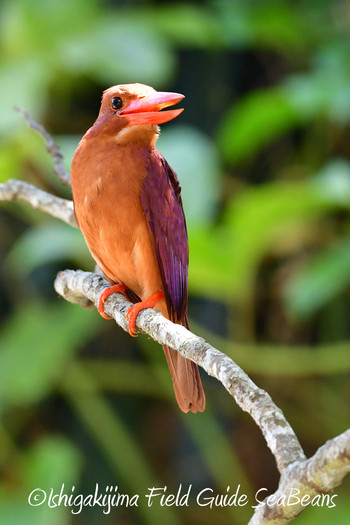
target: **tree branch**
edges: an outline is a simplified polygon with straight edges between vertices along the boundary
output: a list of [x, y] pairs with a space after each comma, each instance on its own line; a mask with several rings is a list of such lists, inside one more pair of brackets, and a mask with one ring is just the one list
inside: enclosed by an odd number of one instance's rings
[[15, 105], [14, 109], [24, 117], [30, 127], [39, 133], [43, 138], [45, 142], [47, 150], [53, 158], [54, 162], [54, 171], [63, 184], [71, 187], [71, 180], [70, 175], [65, 169], [63, 160], [63, 156], [61, 152], [60, 147], [54, 142], [53, 138], [44, 127], [31, 117], [28, 112], [21, 108]]
[[[304, 510], [306, 503], [310, 503], [313, 497], [333, 490], [350, 470], [350, 430], [328, 442], [316, 452], [314, 456], [307, 460], [296, 436], [280, 409], [275, 405], [269, 395], [257, 386], [233, 360], [185, 328], [168, 320], [157, 310], [148, 309], [140, 312], [137, 318], [136, 325], [140, 332], [147, 334], [160, 344], [170, 346], [202, 367], [207, 373], [220, 381], [243, 410], [249, 413], [261, 429], [268, 445], [275, 457], [281, 476], [278, 490], [257, 507], [249, 525], [280, 525], [288, 523]], [[100, 275], [81, 271], [65, 270], [57, 275], [54, 286], [57, 292], [68, 301], [84, 306], [93, 304], [97, 307], [99, 298], [104, 289], [111, 285]], [[120, 294], [112, 294], [105, 303], [106, 314], [114, 319], [124, 330], [128, 331], [127, 322], [125, 315], [131, 304]], [[281, 505], [288, 497], [292, 498], [290, 505]]]
[[34, 208], [42, 210], [50, 215], [63, 221], [72, 226], [77, 227], [77, 225], [74, 214], [73, 202], [69, 200], [63, 199], [40, 189], [26, 182], [12, 179], [0, 184], [0, 201], [14, 201], [21, 200], [27, 202]]
[[[333, 439], [328, 441], [308, 460], [296, 463], [282, 473], [278, 490], [266, 499], [264, 505], [257, 507], [249, 525], [283, 525], [290, 522], [302, 512], [313, 500], [314, 504], [325, 506], [335, 505], [337, 494], [333, 494], [333, 501], [327, 494], [340, 484], [343, 478], [350, 470], [350, 430], [347, 431]], [[272, 505], [266, 504], [268, 499]]]
[[[160, 344], [169, 346], [177, 350], [185, 357], [195, 362], [200, 366], [210, 375], [217, 378], [221, 382], [243, 410], [249, 413], [261, 429], [268, 445], [276, 459], [280, 473], [289, 465], [297, 461], [305, 460], [305, 456], [295, 435], [280, 409], [273, 402], [268, 394], [257, 387], [238, 365], [227, 356], [211, 346], [203, 339], [195, 335], [184, 327], [173, 323], [165, 318], [157, 311], [145, 310], [138, 315], [136, 326], [140, 331], [149, 335]], [[110, 284], [101, 276], [87, 272], [67, 270], [59, 273], [55, 281], [55, 288], [58, 293], [69, 301], [81, 304], [81, 298], [85, 297], [97, 306], [100, 295]], [[132, 305], [120, 294], [115, 294], [106, 301], [105, 308], [106, 314], [113, 318], [127, 332], [126, 310]]]

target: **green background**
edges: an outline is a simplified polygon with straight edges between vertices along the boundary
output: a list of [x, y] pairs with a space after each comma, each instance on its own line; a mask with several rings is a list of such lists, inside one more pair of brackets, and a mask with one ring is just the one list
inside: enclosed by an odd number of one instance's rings
[[[67, 170], [78, 141], [97, 116], [102, 90], [114, 84], [136, 82], [186, 94], [183, 115], [163, 127], [158, 147], [180, 177], [190, 239], [190, 323], [193, 330], [233, 358], [281, 407], [308, 455], [349, 426], [350, 388], [349, 379], [350, 247], [350, 3], [346, 0], [302, 1], [209, 0], [200, 2], [62, 0], [3, 0], [0, 15], [0, 182], [16, 177], [64, 197], [71, 196], [52, 173], [52, 162], [41, 140], [12, 108], [16, 104], [26, 109], [52, 133], [64, 152]], [[181, 414], [174, 401], [170, 378], [160, 346], [142, 336], [135, 340], [93, 311], [85, 311], [56, 297], [52, 284], [57, 271], [67, 268], [93, 269], [93, 262], [78, 231], [22, 204], [2, 203], [0, 210], [1, 303], [0, 376], [0, 525], [148, 524], [247, 524], [252, 508], [200, 508], [192, 499], [188, 507], [139, 506], [116, 508], [107, 516], [96, 506], [73, 516], [69, 508], [30, 507], [26, 499], [35, 487], [58, 492], [64, 482], [68, 493], [93, 493], [96, 486], [118, 485], [120, 493], [144, 495], [150, 487], [168, 487], [169, 493], [192, 484], [194, 495], [207, 486], [224, 495], [228, 486], [247, 494], [252, 505], [256, 491], [264, 486], [273, 493], [278, 484], [278, 471], [260, 432], [248, 415], [241, 411], [220, 384], [202, 374], [208, 405], [204, 415]], [[300, 525], [347, 524], [350, 516], [349, 480], [345, 480], [335, 499], [336, 508], [309, 508], [296, 520]]]

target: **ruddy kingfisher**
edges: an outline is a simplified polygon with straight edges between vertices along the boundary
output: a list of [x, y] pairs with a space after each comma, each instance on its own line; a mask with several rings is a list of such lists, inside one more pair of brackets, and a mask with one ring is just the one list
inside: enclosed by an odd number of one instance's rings
[[[71, 173], [75, 214], [77, 221], [92, 255], [111, 285], [101, 296], [98, 310], [104, 318], [104, 304], [111, 293], [120, 292], [135, 304], [127, 312], [129, 333], [134, 336], [137, 315], [142, 309], [156, 307], [167, 318], [188, 328], [187, 314], [188, 292], [188, 241], [185, 219], [177, 176], [155, 146], [159, 133], [159, 125], [176, 118], [184, 109], [162, 110], [179, 102], [185, 97], [181, 94], [157, 91], [146, 85], [135, 83], [110, 87], [103, 93], [100, 111], [96, 121], [83, 137], [73, 157]], [[203, 411], [205, 407], [205, 397], [197, 365], [169, 347], [163, 346], [172, 378], [176, 399], [182, 411]]]

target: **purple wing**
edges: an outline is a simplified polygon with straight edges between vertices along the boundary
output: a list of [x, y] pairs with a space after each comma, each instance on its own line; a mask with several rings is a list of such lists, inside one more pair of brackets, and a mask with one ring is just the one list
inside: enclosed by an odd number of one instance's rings
[[159, 152], [154, 149], [150, 158], [146, 177], [144, 181], [141, 193], [141, 203], [153, 236], [154, 245], [161, 275], [167, 305], [171, 320], [187, 322], [188, 280], [188, 241], [185, 218], [180, 194], [181, 190], [176, 175]]

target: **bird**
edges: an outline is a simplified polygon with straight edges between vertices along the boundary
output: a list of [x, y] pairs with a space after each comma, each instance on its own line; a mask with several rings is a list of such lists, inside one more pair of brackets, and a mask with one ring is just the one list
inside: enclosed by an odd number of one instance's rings
[[[153, 87], [138, 83], [111, 86], [103, 92], [100, 110], [97, 119], [80, 141], [72, 160], [71, 177], [75, 217], [92, 256], [111, 285], [100, 296], [98, 310], [103, 317], [108, 318], [104, 312], [104, 304], [111, 293], [121, 293], [134, 303], [127, 312], [129, 334], [136, 336], [136, 316], [143, 309], [156, 307], [167, 319], [188, 328], [188, 265], [189, 257], [188, 238], [179, 182], [175, 173], [155, 146], [160, 132], [159, 125], [176, 118], [184, 109], [165, 109], [181, 101], [185, 96], [177, 93], [156, 91]], [[203, 412], [205, 408], [205, 396], [197, 365], [168, 346], [162, 346], [170, 370], [177, 402], [183, 412]]]

